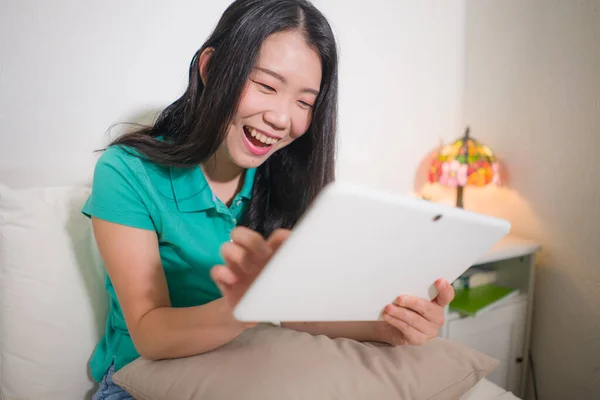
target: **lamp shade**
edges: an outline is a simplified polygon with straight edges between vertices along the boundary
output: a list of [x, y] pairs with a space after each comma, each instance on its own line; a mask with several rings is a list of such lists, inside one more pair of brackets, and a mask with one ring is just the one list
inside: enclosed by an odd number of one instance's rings
[[500, 179], [499, 172], [499, 164], [494, 154], [489, 148], [470, 136], [470, 130], [467, 126], [464, 136], [453, 142], [442, 147], [433, 160], [429, 172], [429, 182], [434, 183], [438, 183], [442, 185], [458, 189], [457, 200], [457, 206], [462, 207], [462, 189], [467, 186], [484, 186], [491, 183], [498, 184]]

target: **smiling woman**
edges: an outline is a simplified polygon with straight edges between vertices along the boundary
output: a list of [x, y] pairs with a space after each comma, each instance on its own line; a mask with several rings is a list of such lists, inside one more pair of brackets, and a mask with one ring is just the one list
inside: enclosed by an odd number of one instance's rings
[[[336, 132], [338, 76], [336, 41], [325, 17], [307, 0], [237, 0], [225, 11], [213, 33], [191, 59], [187, 91], [162, 112], [154, 125], [119, 137], [101, 155], [94, 172], [92, 192], [82, 211], [91, 218], [98, 247], [108, 274], [106, 285], [111, 301], [105, 332], [91, 359], [91, 374], [101, 385], [94, 399], [127, 399], [132, 397], [112, 382], [112, 374], [139, 357], [158, 359], [185, 357], [210, 351], [231, 341], [251, 325], [233, 319], [233, 307], [323, 187], [334, 179], [334, 153]], [[376, 340], [394, 344], [419, 344], [435, 336], [443, 321], [443, 308], [454, 296], [450, 285], [439, 282], [440, 295], [433, 301], [399, 297], [396, 304], [387, 306], [384, 323], [284, 323], [284, 327], [311, 333], [361, 340]]]
[[260, 237], [269, 236], [279, 228], [292, 228], [321, 189], [334, 178], [334, 154], [337, 112], [337, 56], [336, 43], [327, 19], [306, 0], [237, 0], [225, 10], [213, 33], [194, 55], [189, 68], [189, 84], [182, 96], [164, 109], [152, 126], [126, 134], [116, 140], [103, 152], [95, 168], [92, 192], [82, 211], [91, 218], [98, 247], [108, 274], [106, 285], [111, 300], [105, 333], [91, 359], [91, 374], [101, 385], [94, 399], [131, 397], [112, 382], [112, 374], [140, 356], [152, 359], [184, 357], [209, 351], [232, 340], [249, 326], [233, 319], [229, 299], [222, 296], [227, 283], [220, 281], [219, 272], [211, 279], [212, 268], [224, 262], [222, 246], [236, 236], [235, 227], [241, 225]]

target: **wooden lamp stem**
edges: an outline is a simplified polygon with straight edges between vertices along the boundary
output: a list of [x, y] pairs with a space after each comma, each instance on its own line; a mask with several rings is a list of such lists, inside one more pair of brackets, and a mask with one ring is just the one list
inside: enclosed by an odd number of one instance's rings
[[[465, 154], [467, 163], [469, 162], [469, 151], [468, 142], [470, 138], [470, 127], [468, 126], [467, 125], [463, 139], [462, 147], [462, 151]], [[464, 188], [462, 186], [458, 185], [457, 186], [457, 191], [456, 206], [460, 208], [464, 208], [463, 199], [463, 192]]]
[[456, 205], [458, 208], [464, 208], [463, 205], [463, 192], [464, 188], [461, 186], [457, 186], [457, 190]]

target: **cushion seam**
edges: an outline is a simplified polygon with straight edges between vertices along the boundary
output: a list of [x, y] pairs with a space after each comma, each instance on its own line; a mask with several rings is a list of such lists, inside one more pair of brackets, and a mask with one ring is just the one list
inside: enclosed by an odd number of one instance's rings
[[488, 367], [490, 368], [478, 369], [474, 369], [470, 372], [462, 379], [461, 380], [450, 385], [429, 397], [427, 398], [430, 399], [434, 398], [437, 396], [447, 390], [458, 385], [466, 380], [470, 377], [477, 372], [484, 372], [489, 370], [494, 367]]

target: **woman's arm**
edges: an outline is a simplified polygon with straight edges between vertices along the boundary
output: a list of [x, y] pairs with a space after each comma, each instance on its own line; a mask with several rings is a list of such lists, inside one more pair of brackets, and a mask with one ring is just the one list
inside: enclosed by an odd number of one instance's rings
[[98, 219], [92, 218], [94, 232], [100, 253], [112, 282], [123, 312], [126, 323], [136, 349], [145, 359], [159, 359], [183, 357], [203, 353], [221, 346], [235, 338], [249, 326], [234, 320], [230, 307], [222, 298], [202, 306], [172, 309], [167, 284], [160, 257], [156, 233], [152, 231], [128, 227]]

